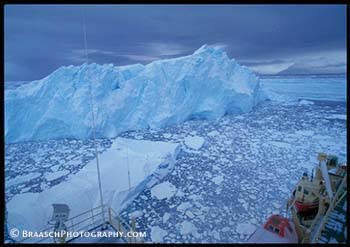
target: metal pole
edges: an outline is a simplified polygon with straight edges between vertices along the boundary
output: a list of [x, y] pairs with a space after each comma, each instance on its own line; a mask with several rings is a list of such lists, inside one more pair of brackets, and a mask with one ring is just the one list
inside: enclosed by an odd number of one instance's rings
[[129, 193], [131, 189], [131, 185], [130, 172], [129, 164], [128, 153], [128, 145], [127, 147], [127, 163], [128, 175], [128, 179]]
[[[94, 145], [96, 160], [98, 179], [99, 191], [100, 195], [100, 199], [102, 215], [103, 224], [103, 228], [105, 228], [105, 218], [103, 202], [102, 189], [100, 174], [100, 169], [98, 156], [98, 152], [96, 142], [95, 120], [94, 111], [94, 107], [92, 91], [91, 80], [89, 80], [89, 90], [91, 107], [92, 123], [92, 128]], [[86, 26], [85, 19], [85, 12], [83, 8], [83, 27], [84, 37], [85, 55], [86, 63], [88, 63], [88, 59], [87, 42]]]

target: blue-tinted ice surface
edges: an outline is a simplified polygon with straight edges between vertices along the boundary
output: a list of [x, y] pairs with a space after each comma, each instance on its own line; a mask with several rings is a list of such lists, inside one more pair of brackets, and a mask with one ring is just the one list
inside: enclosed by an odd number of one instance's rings
[[[151, 231], [152, 227], [158, 226], [169, 233], [163, 239], [167, 242], [230, 242], [245, 241], [249, 235], [249, 231], [241, 231], [242, 227], [261, 225], [272, 212], [281, 213], [285, 210], [285, 204], [295, 184], [305, 170], [310, 172], [316, 163], [317, 152], [333, 153], [339, 155], [341, 161], [345, 161], [346, 155], [346, 127], [345, 120], [338, 118], [327, 118], [334, 115], [341, 116], [345, 114], [345, 102], [311, 101], [315, 104], [283, 104], [271, 102], [263, 103], [252, 112], [237, 117], [227, 116], [216, 122], [188, 122], [181, 126], [168, 128], [158, 131], [124, 134], [130, 138], [141, 135], [145, 139], [164, 140], [164, 132], [169, 133], [171, 137], [165, 140], [176, 140], [189, 134], [203, 136], [206, 140], [206, 144], [198, 151], [185, 151], [181, 153], [173, 172], [166, 177], [163, 181], [169, 181], [178, 188], [178, 194], [170, 198], [161, 200], [152, 198], [149, 190], [144, 191], [123, 214], [124, 218], [134, 211], [142, 211], [142, 216], [138, 218], [139, 228], [148, 232], [148, 242], [152, 239]], [[192, 234], [181, 235], [182, 223], [188, 221], [194, 225]], [[189, 209], [184, 211], [179, 209], [183, 203], [189, 203]]]
[[346, 101], [346, 75], [329, 76], [325, 75], [323, 76], [279, 76], [265, 77], [260, 80], [263, 87], [274, 93], [278, 96], [284, 100], [311, 99], [318, 100], [341, 101]]
[[[92, 140], [60, 139], [62, 140], [53, 140], [38, 142], [24, 142], [5, 145], [5, 195], [6, 201], [10, 200], [15, 194], [27, 192], [40, 192], [47, 188], [58, 184], [65, 180], [68, 176], [76, 173], [90, 161], [95, 158], [95, 152]], [[101, 153], [111, 146], [112, 142], [110, 139], [97, 139], [98, 152]]]
[[94, 101], [96, 137], [111, 138], [122, 132], [132, 129], [160, 128], [167, 125], [178, 124], [190, 119], [218, 119], [226, 113], [236, 113], [247, 112], [265, 97], [260, 87], [258, 77], [247, 67], [239, 65], [235, 60], [228, 57], [221, 47], [215, 47], [203, 46], [191, 55], [172, 59], [166, 59], [155, 61], [144, 66], [140, 64], [121, 66], [90, 64], [84, 64], [80, 66], [73, 66], [61, 67], [43, 79], [24, 84], [16, 88], [5, 90], [5, 137], [6, 143], [63, 138], [92, 139], [90, 86], [92, 91], [91, 95]]
[[[270, 88], [277, 87], [275, 91], [280, 97], [275, 100], [261, 103], [250, 112], [236, 116], [227, 115], [217, 121], [197, 120], [164, 128], [125, 132], [119, 136], [136, 139], [183, 142], [186, 136], [202, 136], [206, 141], [198, 151], [184, 145], [172, 172], [162, 179], [159, 184], [169, 182], [176, 187], [176, 193], [162, 200], [152, 195], [152, 189], [147, 189], [140, 194], [122, 214], [125, 219], [129, 219], [129, 214], [137, 212], [137, 226], [139, 230], [147, 232], [147, 241], [153, 241], [160, 236], [163, 242], [244, 242], [248, 237], [251, 229], [262, 224], [271, 212], [282, 213], [285, 209], [285, 203], [301, 174], [305, 171], [311, 171], [315, 164], [318, 151], [339, 155], [341, 162], [346, 160], [346, 109], [345, 94], [332, 78], [327, 82], [314, 83], [318, 87], [319, 93], [315, 90], [310, 91], [310, 99], [307, 93], [298, 92], [295, 87], [289, 85], [292, 81], [271, 78], [267, 81], [261, 80], [264, 85], [270, 84]], [[92, 142], [64, 139], [41, 142], [30, 142], [5, 145], [5, 155], [6, 197], [9, 201], [14, 194], [39, 191], [61, 182], [68, 176], [72, 176], [86, 164], [86, 160], [93, 159]], [[102, 138], [99, 142], [99, 148], [101, 152], [111, 145], [112, 140]], [[293, 96], [292, 100], [280, 100], [288, 96]], [[338, 82], [345, 87], [345, 79]], [[284, 91], [281, 87], [287, 87], [290, 91]], [[307, 76], [305, 83], [310, 80]], [[58, 174], [55, 179], [54, 173]]]

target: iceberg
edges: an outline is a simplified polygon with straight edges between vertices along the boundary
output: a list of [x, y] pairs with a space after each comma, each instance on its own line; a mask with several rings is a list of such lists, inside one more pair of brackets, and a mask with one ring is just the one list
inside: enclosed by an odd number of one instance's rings
[[26, 83], [14, 89], [5, 89], [5, 142], [10, 143], [31, 140], [43, 140], [61, 138], [71, 138], [86, 139], [92, 137], [90, 86], [94, 105], [96, 132], [96, 137], [114, 137], [123, 131], [150, 128], [160, 128], [167, 125], [176, 124], [193, 119], [204, 119], [213, 120], [221, 117], [226, 114], [236, 114], [249, 111], [260, 101], [266, 97], [259, 83], [259, 79], [249, 68], [240, 65], [233, 59], [229, 58], [222, 48], [204, 45], [192, 54], [187, 56], [155, 61], [146, 65], [137, 64], [117, 67], [111, 64], [99, 65], [94, 63], [77, 66], [70, 65], [61, 67], [43, 79]]

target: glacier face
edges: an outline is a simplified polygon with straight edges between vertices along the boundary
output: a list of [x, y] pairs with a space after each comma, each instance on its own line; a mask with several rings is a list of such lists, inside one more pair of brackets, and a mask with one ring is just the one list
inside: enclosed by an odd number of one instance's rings
[[122, 131], [149, 128], [158, 128], [166, 125], [179, 123], [192, 119], [216, 119], [226, 114], [234, 114], [249, 111], [261, 100], [265, 97], [263, 91], [260, 87], [258, 78], [247, 68], [238, 64], [234, 59], [230, 59], [221, 48], [204, 45], [192, 54], [184, 57], [155, 61], [146, 65], [137, 64], [117, 67], [112, 65], [84, 64], [80, 66], [65, 66], [58, 69], [45, 78], [25, 84], [15, 89], [5, 90], [5, 139], [6, 143], [30, 140], [40, 140], [69, 137], [83, 139], [90, 138], [92, 134], [91, 121], [91, 110], [89, 89], [91, 85], [93, 97], [97, 137], [113, 137]]

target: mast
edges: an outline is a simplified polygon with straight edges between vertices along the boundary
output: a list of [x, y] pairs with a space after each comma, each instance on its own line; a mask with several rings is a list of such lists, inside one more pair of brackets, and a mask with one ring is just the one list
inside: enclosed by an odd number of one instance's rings
[[[105, 218], [104, 209], [101, 180], [98, 153], [96, 141], [96, 132], [95, 123], [94, 106], [92, 89], [91, 80], [89, 80], [89, 91], [91, 110], [92, 123], [93, 143], [95, 152], [98, 181], [100, 198], [101, 210], [103, 223], [103, 227], [105, 226], [105, 222], [106, 222]], [[85, 55], [86, 63], [88, 63], [87, 39], [86, 28], [85, 15], [85, 11], [83, 8], [83, 23], [84, 43]]]
[[130, 172], [129, 162], [128, 155], [128, 145], [127, 147], [127, 163], [128, 175], [128, 179], [129, 193], [131, 189], [131, 185]]

